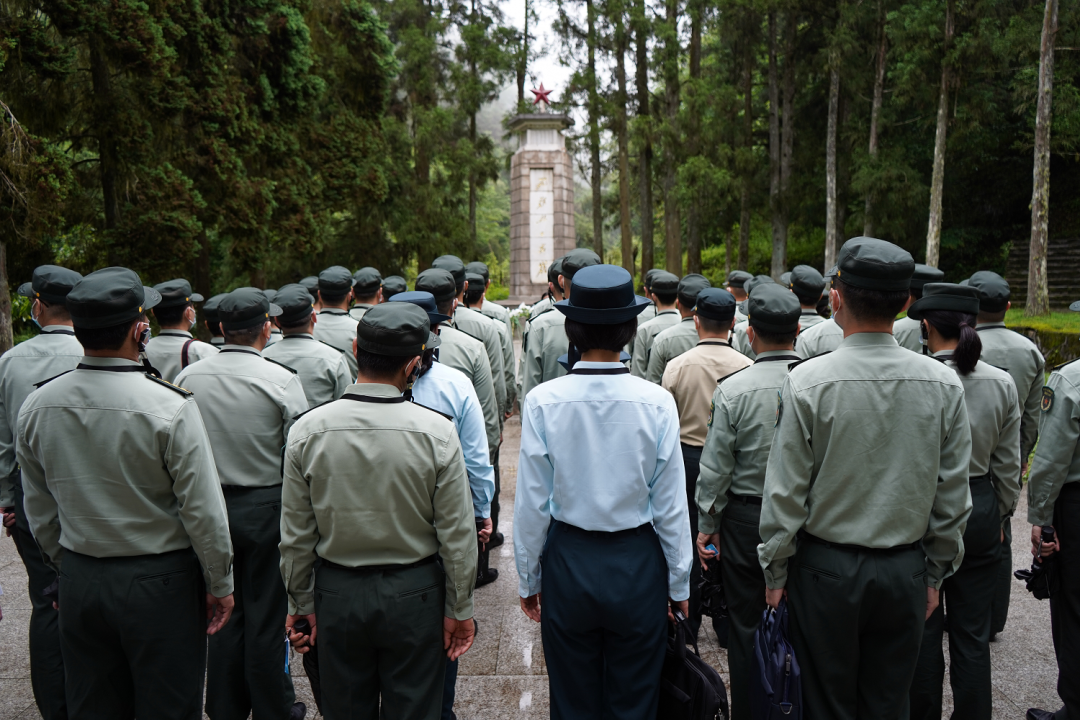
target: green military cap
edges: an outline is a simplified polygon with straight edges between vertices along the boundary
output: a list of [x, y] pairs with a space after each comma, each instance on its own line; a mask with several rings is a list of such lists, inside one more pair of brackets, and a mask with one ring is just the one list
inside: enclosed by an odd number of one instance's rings
[[832, 268], [831, 266], [825, 275], [825, 278], [830, 281], [837, 277], [838, 272], [838, 268], [835, 262]]
[[747, 293], [751, 292], [754, 287], [764, 284], [775, 284], [775, 281], [768, 275], [760, 274], [762, 275], [757, 275], [746, 281], [744, 285], [744, 289]]
[[821, 273], [811, 266], [805, 265], [798, 265], [790, 272], [788, 282], [782, 284], [797, 293], [805, 296], [820, 295], [825, 287], [825, 280]]
[[68, 294], [72, 289], [83, 277], [80, 273], [66, 268], [54, 265], [45, 265], [35, 268], [31, 282], [23, 283], [17, 290], [18, 294], [31, 299], [40, 299], [48, 303], [64, 304]]
[[1006, 311], [1011, 295], [1010, 286], [1006, 280], [996, 273], [989, 271], [978, 271], [969, 278], [969, 285], [979, 290], [980, 308], [982, 312], [996, 313]]
[[466, 272], [465, 280], [472, 286], [475, 284], [486, 285], [485, 280], [483, 276], [478, 273]]
[[791, 286], [792, 271], [788, 271], [781, 274], [780, 283], [782, 286], [790, 288]]
[[319, 278], [316, 276], [308, 276], [301, 279], [298, 284], [299, 284], [306, 288], [313, 296], [317, 296], [319, 285]]
[[457, 288], [463, 287], [465, 280], [465, 275], [466, 271], [463, 261], [455, 255], [443, 255], [434, 260], [431, 267], [448, 271], [452, 276]]
[[437, 302], [441, 303], [452, 298], [457, 295], [457, 284], [449, 271], [438, 268], [429, 268], [418, 275], [415, 285], [415, 290], [431, 293]]
[[384, 301], [399, 293], [408, 291], [407, 284], [404, 278], [396, 275], [392, 275], [383, 279], [383, 297]]
[[430, 333], [430, 324], [428, 315], [423, 309], [409, 302], [381, 303], [365, 313], [357, 328], [357, 347], [373, 354], [401, 357], [421, 355], [427, 346]]
[[558, 258], [551, 263], [548, 268], [547, 274], [549, 283], [558, 284], [558, 276], [562, 274], [563, 263], [565, 256]]
[[361, 295], [371, 295], [377, 292], [382, 285], [383, 281], [381, 274], [378, 270], [372, 267], [365, 267], [356, 271], [353, 275], [354, 290]]
[[655, 294], [660, 294], [669, 295], [677, 293], [679, 289], [680, 281], [679, 277], [672, 273], [662, 270], [656, 270], [651, 280], [650, 290]]
[[966, 278], [966, 279], [961, 280], [958, 284], [962, 286], [969, 286], [970, 282], [970, 278]]
[[265, 323], [269, 318], [281, 315], [282, 311], [279, 306], [270, 302], [262, 290], [252, 287], [243, 287], [228, 293], [220, 302], [218, 308], [218, 316], [223, 330], [228, 331], [245, 329]]
[[109, 267], [89, 274], [81, 279], [67, 295], [66, 305], [75, 327], [94, 329], [120, 325], [139, 317], [159, 303], [162, 298], [156, 289], [143, 286], [138, 275], [130, 269], [119, 267]]
[[753, 288], [749, 295], [746, 305], [749, 325], [756, 329], [771, 333], [782, 334], [795, 332], [798, 328], [801, 312], [801, 305], [795, 294], [777, 283], [763, 283]]
[[465, 267], [466, 271], [477, 274], [482, 276], [485, 283], [490, 279], [490, 273], [487, 264], [480, 261], [475, 261], [468, 263]]
[[910, 288], [914, 290], [921, 290], [927, 283], [943, 283], [945, 276], [944, 272], [934, 267], [916, 262], [915, 269], [910, 284]]
[[430, 292], [416, 291], [406, 291], [395, 295], [389, 302], [397, 302], [410, 303], [424, 310], [428, 316], [429, 324], [432, 329], [429, 335], [427, 348], [431, 349], [438, 348], [441, 344], [441, 338], [435, 333], [435, 329], [443, 322], [451, 320], [451, 316], [439, 313], [434, 297]]
[[915, 267], [915, 263], [910, 253], [896, 245], [879, 239], [867, 237], [857, 237], [848, 240], [840, 249], [837, 261], [837, 277], [843, 282], [854, 287], [871, 290], [888, 291], [908, 290]]
[[583, 268], [602, 264], [600, 257], [593, 251], [583, 248], [578, 248], [569, 252], [563, 259], [561, 274], [565, 277], [572, 279], [577, 272]]
[[719, 288], [709, 287], [703, 289], [698, 293], [693, 311], [698, 315], [705, 318], [720, 321], [727, 321], [734, 318], [736, 311], [736, 300], [730, 292]]
[[263, 292], [266, 296], [269, 302], [276, 303], [276, 296], [279, 291], [276, 289], [263, 289]]
[[284, 325], [296, 325], [308, 319], [313, 311], [313, 301], [311, 295], [303, 285], [297, 284], [287, 284], [278, 289], [273, 302], [281, 309], [280, 320]]
[[318, 277], [318, 288], [320, 292], [324, 292], [332, 296], [339, 296], [344, 295], [352, 288], [353, 282], [352, 274], [347, 268], [340, 266], [333, 266], [322, 271]]
[[744, 288], [746, 281], [750, 280], [753, 276], [748, 272], [740, 270], [734, 270], [729, 273], [726, 279], [726, 285], [731, 287]]
[[692, 306], [696, 301], [698, 294], [705, 289], [711, 287], [711, 282], [704, 276], [696, 273], [692, 273], [683, 277], [679, 282], [677, 286], [677, 293], [681, 303], [685, 306]]
[[162, 300], [156, 307], [163, 309], [184, 306], [190, 303], [201, 302], [205, 299], [199, 293], [193, 293], [190, 283], [185, 279], [175, 279], [154, 285], [154, 289], [160, 293]]
[[980, 309], [979, 291], [974, 287], [948, 283], [927, 283], [922, 287], [923, 297], [909, 305], [907, 316], [916, 321], [923, 319], [923, 312], [930, 310], [945, 310], [977, 315]]
[[227, 293], [222, 293], [210, 297], [203, 305], [202, 309], [205, 320], [213, 325], [219, 324], [220, 320], [218, 310], [221, 300], [226, 297]]
[[646, 272], [643, 279], [643, 283], [646, 289], [652, 291], [653, 287], [652, 282], [656, 275], [663, 271], [657, 268], [652, 268]]

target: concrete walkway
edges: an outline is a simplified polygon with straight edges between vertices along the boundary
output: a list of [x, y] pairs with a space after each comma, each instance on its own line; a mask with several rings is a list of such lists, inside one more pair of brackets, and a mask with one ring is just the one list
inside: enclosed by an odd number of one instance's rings
[[[513, 502], [521, 425], [515, 415], [506, 425], [502, 452], [502, 509], [500, 529], [506, 536], [506, 544], [493, 552], [492, 566], [500, 568], [500, 580], [476, 591], [476, 615], [479, 625], [478, 639], [472, 649], [462, 658], [455, 711], [460, 719], [548, 718], [548, 688], [539, 626], [527, 618], [519, 608], [512, 545]], [[1055, 691], [1057, 675], [1051, 640], [1048, 603], [1035, 601], [1018, 582], [1013, 586], [1013, 600], [1007, 629], [992, 646], [995, 698], [994, 719], [1021, 720], [1027, 707], [1038, 706], [1056, 711], [1060, 704]], [[40, 717], [34, 704], [29, 677], [27, 630], [30, 614], [25, 572], [10, 539], [0, 539], [0, 582], [5, 594], [0, 599], [4, 617], [0, 625], [0, 720]], [[1015, 564], [1019, 567], [1029, 562], [1026, 503], [1022, 498], [1014, 535]], [[718, 647], [707, 622], [700, 645], [703, 657], [717, 668], [727, 682], [727, 653]], [[294, 656], [293, 669], [298, 699], [309, 703], [309, 717], [317, 717], [298, 656]], [[951, 709], [946, 681], [946, 715]]]

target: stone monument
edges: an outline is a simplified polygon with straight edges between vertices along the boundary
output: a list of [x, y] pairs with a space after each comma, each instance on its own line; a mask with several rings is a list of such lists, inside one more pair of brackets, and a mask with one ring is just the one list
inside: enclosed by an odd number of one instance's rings
[[509, 123], [510, 130], [518, 137], [519, 145], [511, 160], [511, 231], [510, 294], [507, 304], [534, 303], [547, 291], [547, 270], [551, 262], [577, 246], [574, 222], [572, 160], [566, 149], [562, 131], [574, 123], [568, 115], [548, 112], [550, 90], [541, 85], [539, 90], [532, 90], [538, 112], [516, 115]]

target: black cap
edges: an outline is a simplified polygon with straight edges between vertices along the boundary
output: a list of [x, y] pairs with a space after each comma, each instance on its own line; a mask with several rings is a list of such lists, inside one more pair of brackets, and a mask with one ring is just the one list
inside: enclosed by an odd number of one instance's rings
[[138, 275], [130, 269], [119, 267], [109, 267], [89, 274], [81, 279], [67, 295], [66, 306], [76, 327], [92, 329], [121, 325], [139, 317], [159, 303], [162, 296], [154, 289], [143, 285]]
[[1011, 296], [1010, 286], [1006, 280], [996, 273], [989, 271], [978, 271], [969, 278], [969, 286], [977, 289], [979, 294], [981, 312], [998, 313], [1006, 310]]
[[922, 287], [923, 297], [910, 304], [906, 315], [914, 320], [922, 320], [924, 312], [928, 310], [945, 310], [977, 315], [980, 309], [980, 302], [979, 291], [974, 287], [948, 283], [928, 283]]
[[662, 270], [658, 268], [652, 268], [645, 273], [643, 280], [644, 287], [649, 291], [653, 291], [652, 282], [657, 273], [662, 272]]
[[356, 294], [363, 296], [367, 296], [374, 295], [381, 286], [383, 281], [380, 272], [376, 269], [372, 267], [365, 267], [356, 271], [353, 275], [353, 286]]
[[313, 308], [313, 300], [306, 287], [299, 284], [287, 284], [278, 289], [273, 302], [282, 310], [279, 319], [283, 325], [298, 325], [310, 318]]
[[797, 331], [801, 312], [801, 305], [796, 295], [779, 284], [773, 283], [757, 284], [749, 294], [746, 305], [749, 325], [762, 331], [780, 334], [791, 333]]
[[486, 283], [484, 277], [480, 274], [467, 271], [465, 278], [471, 288], [474, 284], [478, 284], [485, 287]]
[[220, 321], [218, 310], [221, 301], [228, 293], [222, 293], [210, 297], [203, 305], [202, 309], [205, 320], [213, 325], [217, 325]]
[[792, 270], [781, 274], [779, 284], [785, 287], [791, 288], [791, 284]]
[[677, 289], [677, 293], [681, 304], [685, 306], [692, 306], [696, 303], [696, 299], [701, 290], [711, 287], [711, 282], [704, 276], [696, 273], [692, 273], [683, 277], [678, 284]]
[[649, 303], [648, 299], [635, 295], [633, 277], [622, 267], [611, 265], [594, 265], [581, 268], [577, 273], [572, 284], [569, 299], [555, 303], [555, 308], [570, 320], [586, 324], [600, 325], [626, 322], [641, 313]]
[[561, 275], [572, 280], [578, 271], [586, 267], [600, 265], [602, 262], [599, 256], [591, 250], [583, 248], [577, 248], [569, 252], [563, 259]]
[[35, 268], [31, 282], [23, 283], [18, 289], [18, 294], [33, 299], [40, 299], [48, 303], [64, 304], [68, 294], [72, 289], [83, 277], [80, 273], [66, 268], [54, 265], [45, 265]]
[[383, 279], [382, 289], [384, 302], [385, 301], [397, 294], [408, 290], [406, 281], [402, 276], [392, 275]]
[[419, 307], [409, 302], [391, 302], [377, 305], [366, 312], [357, 327], [357, 347], [373, 354], [399, 357], [420, 356], [427, 347], [430, 336], [430, 323], [427, 313]]
[[276, 303], [276, 296], [279, 291], [276, 289], [263, 289], [263, 292], [271, 303]]
[[914, 272], [910, 282], [910, 288], [913, 290], [920, 290], [928, 283], [944, 283], [945, 273], [937, 268], [920, 263], [916, 263]]
[[465, 267], [466, 271], [480, 275], [486, 284], [490, 278], [490, 274], [488, 265], [480, 261], [474, 261], [469, 263]]
[[418, 275], [415, 284], [415, 290], [431, 293], [437, 302], [442, 303], [457, 296], [457, 284], [449, 271], [438, 268], [429, 268]]
[[325, 293], [333, 297], [339, 296], [343, 296], [352, 288], [353, 282], [352, 274], [347, 268], [340, 266], [333, 266], [322, 271], [318, 277], [318, 288], [320, 292]]
[[431, 336], [429, 337], [428, 348], [436, 348], [441, 344], [441, 340], [435, 331], [439, 324], [451, 320], [450, 316], [438, 312], [436, 301], [431, 293], [420, 291], [406, 291], [395, 295], [389, 302], [401, 302], [410, 303], [419, 307], [427, 313], [431, 329]]
[[908, 290], [915, 267], [915, 263], [910, 253], [896, 245], [879, 239], [867, 237], [858, 237], [847, 240], [839, 251], [837, 262], [837, 276], [840, 281], [852, 286], [865, 289], [883, 291], [893, 291]]
[[319, 278], [316, 276], [309, 276], [300, 280], [298, 284], [299, 284], [306, 288], [313, 296], [317, 298], [319, 286]]
[[465, 275], [466, 271], [463, 261], [455, 255], [444, 255], [435, 259], [432, 263], [431, 267], [448, 271], [453, 278], [459, 292], [465, 282]]
[[751, 279], [754, 276], [748, 272], [740, 270], [734, 270], [729, 273], [726, 279], [726, 286], [740, 288], [744, 288], [745, 282]]
[[783, 284], [798, 295], [819, 297], [826, 286], [824, 276], [813, 267], [806, 265], [797, 265], [790, 273], [789, 281]]
[[663, 295], [672, 295], [677, 293], [679, 289], [680, 281], [679, 277], [672, 273], [662, 270], [656, 270], [651, 281], [650, 289], [654, 294]]
[[555, 259], [549, 266], [547, 271], [548, 281], [553, 284], [558, 285], [558, 276], [562, 274], [563, 263], [565, 256]]
[[175, 279], [154, 285], [154, 289], [160, 293], [163, 300], [156, 306], [161, 309], [185, 306], [190, 303], [202, 302], [204, 297], [197, 293], [193, 293], [190, 283], [185, 279]]
[[703, 289], [698, 293], [695, 305], [693, 309], [696, 314], [704, 318], [719, 321], [728, 321], [734, 318], [736, 311], [736, 300], [730, 292], [720, 288], [708, 287]]
[[220, 302], [218, 308], [218, 315], [223, 331], [239, 330], [257, 326], [267, 322], [269, 318], [281, 315], [282, 311], [280, 307], [270, 302], [262, 290], [252, 287], [242, 287], [230, 292]]
[[774, 280], [768, 275], [761, 274], [754, 276], [745, 282], [744, 289], [748, 294], [754, 287], [766, 284], [776, 284]]

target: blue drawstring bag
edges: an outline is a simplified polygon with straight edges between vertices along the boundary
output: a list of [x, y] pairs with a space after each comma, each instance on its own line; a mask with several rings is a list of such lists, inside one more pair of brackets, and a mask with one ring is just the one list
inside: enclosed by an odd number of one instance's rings
[[753, 650], [757, 671], [751, 673], [751, 695], [752, 715], [755, 720], [801, 720], [803, 710], [800, 668], [793, 648], [788, 638], [788, 611], [786, 599], [781, 599], [777, 609], [765, 608], [760, 626], [755, 634]]

